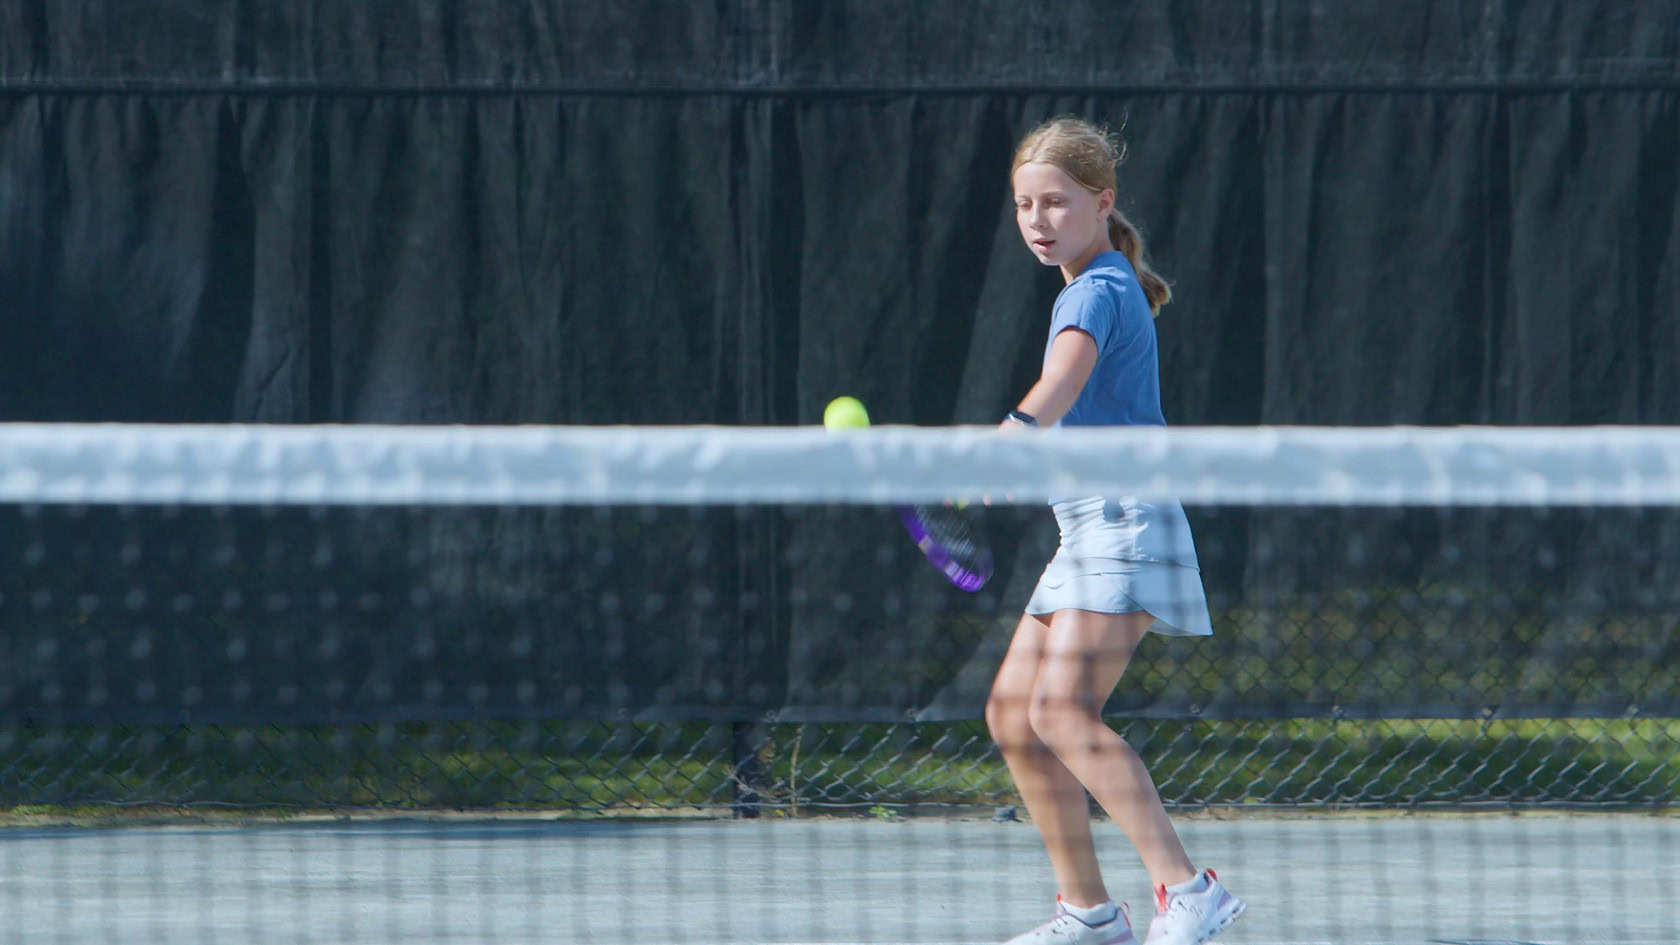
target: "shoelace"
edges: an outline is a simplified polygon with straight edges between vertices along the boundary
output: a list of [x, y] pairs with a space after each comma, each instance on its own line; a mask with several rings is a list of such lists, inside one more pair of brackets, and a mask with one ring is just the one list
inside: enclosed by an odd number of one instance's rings
[[1195, 894], [1176, 894], [1169, 896], [1163, 887], [1157, 887], [1157, 915], [1187, 915], [1194, 918], [1200, 918], [1202, 911], [1191, 906], [1189, 896]]
[[1076, 937], [1080, 928], [1084, 927], [1089, 928], [1084, 923], [1067, 913], [1060, 913], [1052, 919], [1050, 931], [1055, 935], [1071, 938]]

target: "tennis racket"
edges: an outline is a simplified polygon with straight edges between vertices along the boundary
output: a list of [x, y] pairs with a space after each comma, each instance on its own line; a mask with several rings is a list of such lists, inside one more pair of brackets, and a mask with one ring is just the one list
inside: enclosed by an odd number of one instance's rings
[[[982, 587], [992, 574], [993, 560], [989, 545], [962, 509], [951, 505], [902, 505], [897, 507], [898, 515], [914, 541], [930, 562], [958, 588], [972, 592]], [[839, 396], [830, 401], [823, 411], [823, 426], [831, 432], [867, 428], [870, 422], [867, 411], [859, 400], [850, 396]]]
[[897, 508], [900, 519], [918, 547], [932, 564], [958, 588], [971, 593], [983, 586], [993, 573], [993, 556], [988, 543], [965, 510], [950, 505], [904, 505]]

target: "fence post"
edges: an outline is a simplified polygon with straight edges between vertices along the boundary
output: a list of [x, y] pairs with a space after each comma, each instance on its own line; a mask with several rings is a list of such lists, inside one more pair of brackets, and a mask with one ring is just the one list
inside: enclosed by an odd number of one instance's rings
[[734, 802], [731, 808], [735, 818], [755, 819], [761, 815], [761, 792], [764, 774], [758, 752], [761, 739], [761, 728], [753, 722], [733, 721], [731, 725], [731, 768]]

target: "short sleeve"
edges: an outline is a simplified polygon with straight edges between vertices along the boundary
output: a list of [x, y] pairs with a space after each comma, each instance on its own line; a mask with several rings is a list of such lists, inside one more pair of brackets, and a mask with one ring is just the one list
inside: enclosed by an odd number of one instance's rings
[[1097, 345], [1099, 357], [1107, 356], [1115, 346], [1116, 329], [1119, 318], [1117, 303], [1112, 294], [1092, 281], [1077, 281], [1065, 287], [1053, 306], [1050, 336], [1052, 340], [1063, 331], [1070, 328], [1078, 329], [1090, 335]]

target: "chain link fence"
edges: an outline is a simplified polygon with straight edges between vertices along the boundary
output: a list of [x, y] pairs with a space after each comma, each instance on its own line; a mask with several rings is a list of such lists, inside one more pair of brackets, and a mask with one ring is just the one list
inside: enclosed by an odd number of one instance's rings
[[[0, 805], [21, 809], [90, 805], [262, 808], [525, 809], [575, 813], [693, 810], [782, 815], [887, 807], [1006, 807], [1017, 803], [1009, 776], [982, 723], [817, 724], [452, 722], [320, 726], [12, 727], [0, 731]], [[1316, 720], [1170, 721], [1119, 718], [1112, 723], [1147, 760], [1166, 803], [1179, 808], [1271, 805], [1420, 807], [1447, 805], [1579, 806], [1665, 806], [1680, 797], [1680, 719], [1562, 720]]]

